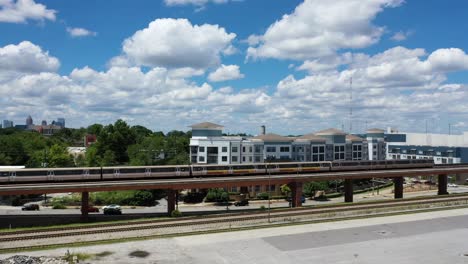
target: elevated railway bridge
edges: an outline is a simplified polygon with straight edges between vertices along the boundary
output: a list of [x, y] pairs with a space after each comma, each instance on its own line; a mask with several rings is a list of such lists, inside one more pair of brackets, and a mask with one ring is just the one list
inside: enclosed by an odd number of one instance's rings
[[339, 179], [344, 180], [344, 202], [353, 202], [353, 180], [360, 179], [383, 178], [392, 178], [394, 183], [394, 199], [403, 198], [403, 177], [422, 176], [438, 176], [438, 195], [447, 195], [447, 175], [451, 175], [468, 173], [468, 164], [453, 164], [426, 168], [388, 169], [326, 172], [283, 174], [262, 174], [243, 176], [209, 175], [186, 178], [165, 178], [143, 179], [118, 179], [102, 181], [86, 180], [67, 182], [52, 182], [8, 183], [0, 185], [0, 195], [41, 194], [76, 192], [82, 192], [82, 215], [85, 219], [88, 215], [88, 206], [89, 192], [127, 190], [154, 189], [166, 189], [168, 194], [168, 215], [175, 209], [177, 191], [187, 189], [225, 188], [223, 187], [280, 184], [288, 184], [292, 192], [292, 206], [297, 207], [301, 206], [302, 189], [304, 182], [331, 180]]

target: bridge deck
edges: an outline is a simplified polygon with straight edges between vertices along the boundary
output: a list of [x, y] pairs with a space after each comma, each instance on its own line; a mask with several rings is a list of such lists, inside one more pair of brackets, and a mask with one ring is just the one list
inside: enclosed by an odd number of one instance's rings
[[59, 193], [66, 192], [87, 192], [136, 189], [178, 189], [207, 188], [269, 184], [281, 184], [285, 183], [315, 181], [341, 179], [391, 178], [415, 176], [445, 175], [449, 174], [468, 173], [468, 166], [456, 166], [449, 168], [445, 167], [441, 168], [407, 169], [379, 170], [366, 171], [328, 172], [305, 174], [258, 175], [244, 176], [218, 177], [187, 178], [179, 179], [156, 179], [134, 180], [96, 181], [91, 182], [47, 183], [25, 184], [9, 184], [0, 186], [0, 195], [27, 194]]

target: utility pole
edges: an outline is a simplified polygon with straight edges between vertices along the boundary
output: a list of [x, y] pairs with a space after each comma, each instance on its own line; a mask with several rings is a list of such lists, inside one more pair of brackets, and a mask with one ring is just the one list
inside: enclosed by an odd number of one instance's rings
[[349, 84], [350, 92], [350, 102], [349, 119], [349, 132], [351, 135], [352, 131], [352, 121], [353, 109], [352, 105], [353, 101], [352, 84], [352, 78], [351, 76]]

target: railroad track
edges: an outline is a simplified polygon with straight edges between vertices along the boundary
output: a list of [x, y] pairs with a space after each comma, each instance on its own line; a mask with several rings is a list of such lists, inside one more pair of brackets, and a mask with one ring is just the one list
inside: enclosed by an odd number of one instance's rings
[[[101, 224], [93, 224], [81, 226], [62, 227], [54, 228], [42, 228], [27, 230], [0, 232], [0, 243], [4, 241], [2, 238], [6, 237], [55, 232], [71, 232], [78, 231], [82, 232], [88, 229], [108, 229], [112, 228], [116, 229], [135, 226], [140, 227], [143, 225], [159, 225], [163, 226], [173, 224], [193, 223], [207, 221], [227, 219], [244, 219], [254, 217], [265, 217], [266, 211], [245, 212], [231, 212], [227, 214], [211, 215], [206, 215], [163, 220], [144, 220], [132, 222], [125, 222]], [[468, 199], [468, 194], [453, 194], [449, 197], [417, 197], [413, 198], [389, 201], [378, 201], [355, 203], [343, 205], [344, 204], [320, 206], [280, 209], [273, 209], [270, 215], [294, 215], [308, 213], [320, 213], [339, 210], [344, 211], [362, 209], [371, 209], [380, 207], [384, 205], [388, 207], [392, 207], [429, 201], [451, 201], [463, 199]]]
[[[92, 237], [91, 241], [107, 240], [105, 239], [97, 239], [93, 236], [107, 234], [111, 235], [116, 234], [120, 235], [131, 232], [135, 232], [139, 234], [127, 236], [135, 238], [149, 236], [149, 233], [164, 235], [165, 234], [190, 233], [190, 230], [209, 231], [226, 229], [228, 226], [243, 227], [268, 224], [266, 222], [267, 216], [265, 211], [261, 212], [243, 213], [238, 214], [214, 216], [210, 216], [195, 218], [184, 218], [172, 220], [151, 220], [129, 223], [123, 223], [74, 227], [28, 230], [12, 232], [6, 232], [0, 233], [0, 250], [13, 250], [30, 249], [36, 247], [43, 247], [49, 245], [64, 245], [74, 242], [57, 243], [49, 240], [61, 241], [65, 238], [72, 242], [74, 237]], [[468, 195], [458, 195], [456, 196], [433, 198], [423, 198], [385, 202], [375, 202], [366, 204], [338, 205], [319, 208], [301, 208], [293, 210], [284, 209], [271, 211], [270, 218], [274, 223], [301, 221], [306, 220], [313, 216], [327, 215], [328, 214], [333, 215], [337, 213], [356, 212], [361, 215], [365, 215], [370, 210], [382, 211], [397, 207], [401, 207], [416, 208], [416, 206], [424, 205], [429, 208], [433, 205], [440, 205], [437, 208], [449, 205], [453, 207], [468, 206]]]

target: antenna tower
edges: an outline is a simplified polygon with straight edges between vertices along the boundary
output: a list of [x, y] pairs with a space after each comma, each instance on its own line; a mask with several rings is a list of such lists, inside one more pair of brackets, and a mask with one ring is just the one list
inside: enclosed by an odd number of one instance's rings
[[349, 133], [352, 133], [352, 121], [353, 109], [352, 105], [353, 99], [352, 87], [352, 83], [353, 81], [351, 76], [349, 84], [350, 90], [350, 102], [349, 119]]

